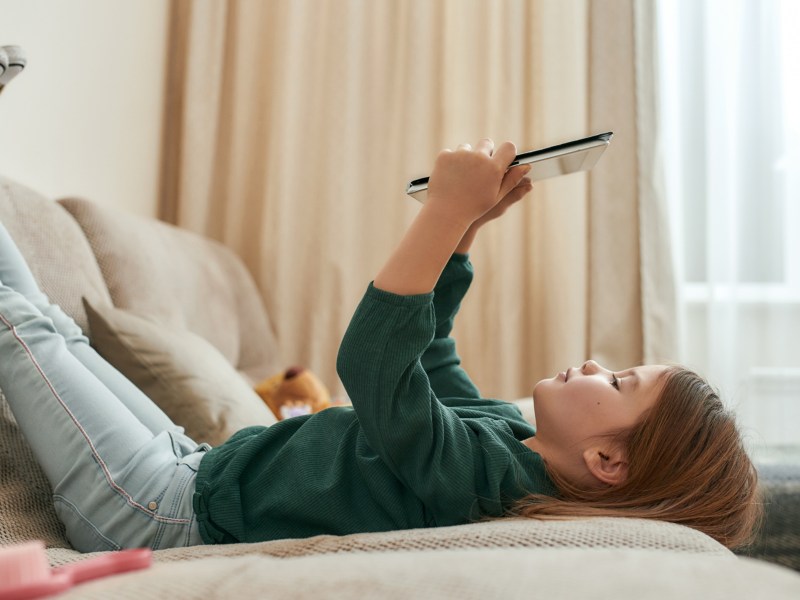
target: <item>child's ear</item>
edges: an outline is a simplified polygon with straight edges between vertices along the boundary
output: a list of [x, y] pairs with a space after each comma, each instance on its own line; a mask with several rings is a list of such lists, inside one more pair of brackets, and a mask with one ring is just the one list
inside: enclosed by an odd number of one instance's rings
[[595, 446], [584, 451], [583, 456], [584, 461], [587, 468], [594, 478], [600, 482], [609, 486], [618, 486], [625, 482], [628, 472], [628, 465], [625, 454], [620, 448], [614, 447], [599, 447]]

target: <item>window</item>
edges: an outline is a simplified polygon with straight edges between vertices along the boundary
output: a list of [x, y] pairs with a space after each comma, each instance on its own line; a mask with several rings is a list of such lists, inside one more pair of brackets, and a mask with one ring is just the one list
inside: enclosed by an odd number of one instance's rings
[[754, 454], [800, 443], [800, 204], [800, 37], [793, 28], [800, 20], [800, 3], [789, 0], [661, 0], [658, 6], [660, 75], [659, 90], [667, 200], [670, 206], [675, 264], [678, 276], [681, 361], [707, 376], [736, 411]]

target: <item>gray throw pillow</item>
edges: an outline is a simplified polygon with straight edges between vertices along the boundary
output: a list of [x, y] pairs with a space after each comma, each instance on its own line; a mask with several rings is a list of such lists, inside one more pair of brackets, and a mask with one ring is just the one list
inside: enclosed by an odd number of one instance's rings
[[157, 323], [145, 317], [114, 307], [96, 307], [84, 300], [91, 333], [91, 345], [110, 363], [137, 386], [195, 441], [218, 445], [241, 428], [252, 425], [272, 425], [277, 421], [272, 413], [246, 381], [217, 349], [203, 338], [190, 331]]

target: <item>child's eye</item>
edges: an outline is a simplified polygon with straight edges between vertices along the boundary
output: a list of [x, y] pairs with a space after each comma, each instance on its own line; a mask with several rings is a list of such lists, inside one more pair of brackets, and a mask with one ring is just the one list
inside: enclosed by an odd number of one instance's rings
[[612, 374], [612, 379], [611, 383], [618, 391], [620, 388], [619, 383], [619, 379], [617, 378], [615, 374]]

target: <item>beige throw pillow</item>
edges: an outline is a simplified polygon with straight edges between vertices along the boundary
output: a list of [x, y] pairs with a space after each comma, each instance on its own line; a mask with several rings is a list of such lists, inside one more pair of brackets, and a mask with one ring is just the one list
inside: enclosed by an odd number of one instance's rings
[[85, 307], [92, 336], [91, 343], [97, 352], [129, 379], [163, 410], [175, 423], [185, 428], [186, 434], [195, 441], [218, 445], [241, 428], [252, 425], [273, 425], [277, 420], [255, 392], [220, 352], [206, 340], [190, 331], [156, 323], [142, 316], [114, 307], [94, 307], [84, 299]]

